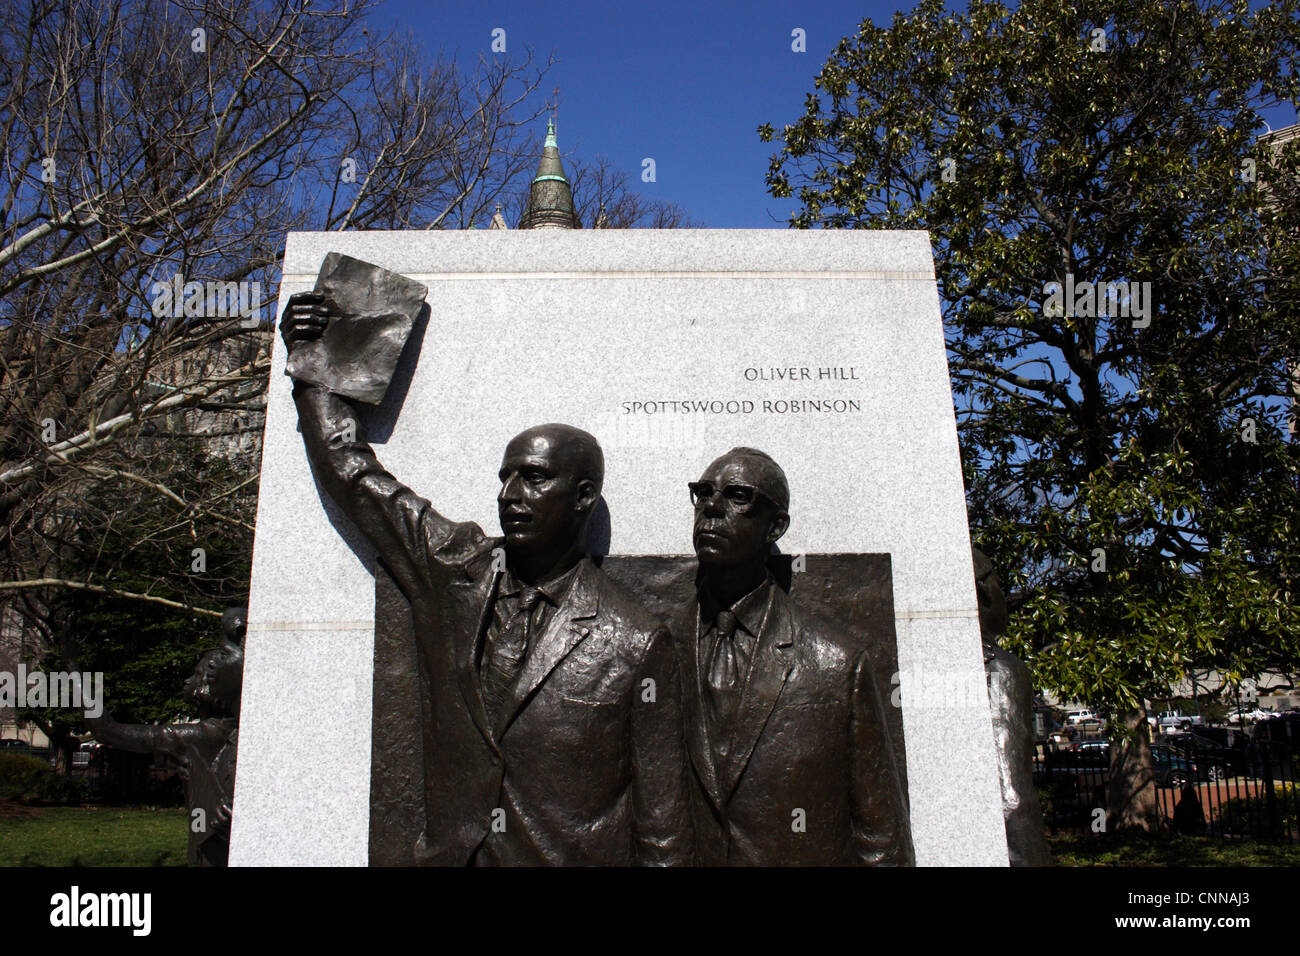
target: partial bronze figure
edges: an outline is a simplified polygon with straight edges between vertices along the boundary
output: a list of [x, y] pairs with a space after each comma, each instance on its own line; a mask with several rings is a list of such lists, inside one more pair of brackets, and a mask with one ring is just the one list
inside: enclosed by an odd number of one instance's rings
[[242, 642], [246, 631], [246, 609], [230, 608], [222, 615], [222, 644], [203, 653], [185, 687], [186, 697], [201, 717], [197, 723], [164, 725], [144, 724], [120, 724], [107, 712], [98, 717], [86, 719], [99, 742], [115, 748], [163, 757], [176, 765], [185, 781], [189, 818], [188, 863], [195, 866], [227, 866], [236, 768], [238, 726], [243, 666]]
[[1044, 821], [1033, 779], [1033, 686], [1027, 668], [1019, 658], [999, 647], [995, 638], [1006, 629], [1008, 621], [1006, 602], [997, 573], [988, 557], [978, 549], [972, 548], [987, 683], [1002, 793], [1003, 814], [1010, 862], [1012, 866], [1051, 866], [1053, 861], [1046, 840]]
[[[498, 509], [503, 537], [488, 537], [476, 524], [451, 522], [383, 469], [367, 443], [358, 413], [347, 400], [323, 386], [297, 381], [293, 390], [307, 453], [320, 484], [374, 546], [411, 607], [420, 668], [423, 726], [425, 828], [415, 847], [415, 862], [434, 865], [667, 864], [689, 862], [691, 841], [677, 677], [671, 639], [644, 608], [593, 564], [586, 552], [588, 522], [600, 498], [604, 469], [603, 455], [594, 437], [568, 425], [550, 424], [528, 429], [508, 442], [500, 467]], [[337, 313], [325, 295], [305, 292], [291, 297], [281, 327], [291, 358], [302, 343], [317, 341]]]
[[789, 526], [789, 488], [783, 470], [768, 455], [754, 449], [736, 448], [714, 461], [689, 489], [694, 506], [694, 546], [699, 565], [697, 593], [674, 622], [692, 772], [692, 804], [699, 865], [911, 865], [914, 861], [908, 814], [879, 693], [863, 642], [792, 601], [768, 570], [768, 555]]

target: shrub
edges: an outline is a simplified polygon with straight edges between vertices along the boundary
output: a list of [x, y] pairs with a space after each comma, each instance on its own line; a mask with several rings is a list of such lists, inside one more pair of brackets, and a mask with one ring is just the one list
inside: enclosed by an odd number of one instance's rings
[[0, 754], [0, 799], [19, 801], [60, 804], [79, 803], [85, 799], [87, 788], [84, 781], [58, 774], [43, 759], [21, 754]]
[[[1266, 796], [1262, 793], [1256, 796], [1232, 798], [1224, 803], [1217, 818], [1218, 829], [1227, 834], [1246, 835], [1254, 839], [1270, 839], [1278, 834], [1270, 833]], [[1300, 833], [1300, 807], [1297, 803], [1300, 798], [1300, 789], [1294, 783], [1274, 786], [1278, 810], [1278, 826], [1281, 832]]]
[[0, 799], [18, 800], [30, 798], [35, 792], [42, 777], [52, 775], [53, 771], [47, 763], [39, 758], [23, 754], [0, 754]]

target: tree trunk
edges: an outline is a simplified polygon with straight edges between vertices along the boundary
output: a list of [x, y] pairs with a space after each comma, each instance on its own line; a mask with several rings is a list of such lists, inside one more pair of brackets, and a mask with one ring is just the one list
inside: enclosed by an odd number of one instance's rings
[[72, 737], [67, 727], [40, 719], [34, 716], [28, 715], [26, 719], [30, 719], [48, 738], [51, 751], [53, 768], [57, 773], [70, 774], [72, 766], [72, 754], [78, 745], [76, 739]]
[[1161, 815], [1156, 796], [1155, 776], [1145, 709], [1121, 712], [1116, 719], [1121, 728], [1119, 735], [1112, 737], [1107, 822], [1109, 830], [1134, 830], [1148, 832], [1158, 829], [1161, 824]]

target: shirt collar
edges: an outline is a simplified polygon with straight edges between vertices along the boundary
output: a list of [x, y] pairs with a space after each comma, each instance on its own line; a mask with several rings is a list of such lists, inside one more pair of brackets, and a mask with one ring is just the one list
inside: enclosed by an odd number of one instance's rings
[[[750, 634], [756, 636], [760, 634], [768, 606], [771, 588], [775, 583], [770, 573], [759, 585], [735, 602], [729, 609], [736, 617], [739, 624]], [[701, 614], [706, 626], [711, 626], [722, 608], [706, 592], [701, 592], [700, 599]]]
[[[541, 594], [542, 598], [552, 605], [558, 607], [567, 594], [583, 562], [580, 561], [569, 570], [535, 586]], [[517, 599], [525, 585], [508, 570], [504, 572], [500, 587], [500, 596]]]

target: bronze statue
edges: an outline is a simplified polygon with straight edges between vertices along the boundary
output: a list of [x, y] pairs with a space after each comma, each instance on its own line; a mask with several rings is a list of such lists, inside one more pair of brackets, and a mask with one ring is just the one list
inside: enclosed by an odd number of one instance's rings
[[1011, 866], [1049, 866], [1053, 863], [1044, 832], [1044, 821], [1033, 779], [1033, 685], [1023, 661], [996, 645], [996, 638], [1007, 626], [1008, 614], [1004, 595], [996, 571], [988, 557], [978, 549], [972, 548], [983, 650], [1002, 794], [1003, 814]]
[[243, 665], [242, 642], [246, 628], [246, 609], [229, 608], [222, 617], [222, 644], [203, 653], [185, 686], [185, 695], [201, 716], [196, 724], [118, 724], [109, 713], [86, 718], [98, 742], [124, 750], [161, 756], [178, 766], [185, 783], [189, 817], [188, 863], [194, 866], [226, 866], [228, 858], [237, 751], [238, 723]]
[[[631, 595], [594, 565], [586, 551], [588, 521], [600, 498], [604, 468], [602, 451], [593, 436], [568, 425], [548, 424], [529, 429], [509, 441], [499, 470], [498, 512], [504, 537], [488, 537], [475, 523], [453, 523], [383, 470], [367, 442], [357, 412], [346, 399], [320, 385], [295, 381], [294, 394], [307, 453], [320, 484], [370, 541], [410, 605], [419, 660], [423, 717], [424, 830], [415, 847], [415, 862], [434, 865], [689, 863], [691, 839], [676, 668], [670, 636]], [[337, 313], [329, 297], [315, 291], [290, 297], [281, 329], [291, 356], [302, 343], [316, 341]]]
[[789, 526], [789, 488], [781, 467], [761, 450], [736, 448], [714, 461], [689, 488], [694, 507], [694, 545], [698, 561], [698, 591], [674, 623], [692, 770], [692, 807], [699, 865], [911, 865], [915, 861], [905, 798], [869, 656], [861, 641], [791, 600], [768, 570], [768, 555]]

